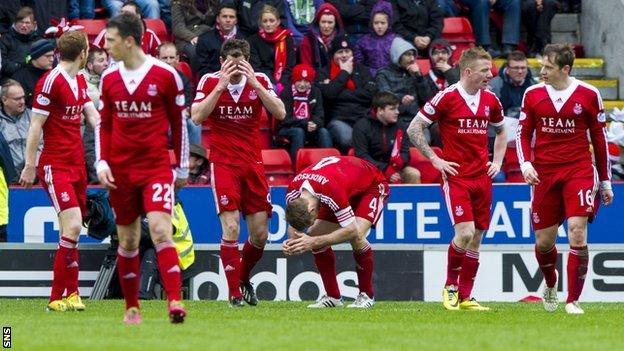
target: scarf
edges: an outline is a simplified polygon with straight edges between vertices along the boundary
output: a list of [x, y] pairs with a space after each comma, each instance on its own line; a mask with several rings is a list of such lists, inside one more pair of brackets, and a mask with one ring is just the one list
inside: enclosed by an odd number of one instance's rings
[[397, 172], [403, 168], [404, 162], [400, 154], [402, 142], [404, 135], [403, 129], [398, 129], [395, 136], [395, 140], [392, 149], [389, 163], [384, 173], [384, 174], [388, 180], [393, 174]]
[[[332, 59], [331, 58], [330, 71], [330, 80], [332, 80], [336, 78], [339, 74], [341, 70], [338, 64]], [[345, 87], [350, 90], [355, 90], [356, 88], [355, 84], [351, 78], [349, 78], [346, 83]]]
[[224, 41], [235, 38], [235, 37], [237, 33], [237, 28], [235, 25], [234, 27], [230, 32], [229, 34], [225, 34], [222, 30], [219, 24], [217, 22], [215, 26], [222, 40]]
[[292, 88], [293, 102], [293, 119], [300, 120], [306, 120], [311, 118], [309, 102], [309, 97], [311, 90], [311, 88], [303, 92], [300, 92], [296, 89], [294, 84], [290, 87]]
[[446, 79], [443, 74], [439, 75], [435, 73], [433, 69], [432, 68], [429, 72], [429, 74], [430, 78], [434, 81], [439, 90], [442, 90], [448, 87], [448, 82], [447, 84]]
[[279, 28], [274, 32], [269, 34], [264, 31], [264, 29], [260, 29], [258, 34], [266, 42], [274, 44], [275, 55], [273, 76], [277, 82], [279, 82], [287, 62], [287, 51], [286, 38], [292, 33], [287, 29]]

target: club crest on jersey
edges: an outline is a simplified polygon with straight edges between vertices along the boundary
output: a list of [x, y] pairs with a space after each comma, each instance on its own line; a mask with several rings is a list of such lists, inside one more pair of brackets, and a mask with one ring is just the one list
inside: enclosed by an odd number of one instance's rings
[[185, 98], [183, 94], [178, 94], [175, 99], [176, 105], [180, 106], [180, 107], [184, 106], [185, 102]]
[[577, 103], [576, 103], [573, 109], [573, 111], [576, 115], [580, 115], [581, 114], [583, 110], [581, 104]]
[[488, 117], [490, 116], [490, 108], [489, 106], [485, 106], [484, 108], [484, 112], [487, 118]]
[[248, 95], [249, 99], [252, 100], [256, 100], [257, 98], [257, 94], [255, 90], [251, 90]]
[[455, 209], [455, 215], [459, 217], [463, 215], [464, 213], [464, 211], [461, 205], [460, 206], [456, 206]]
[[435, 108], [430, 104], [432, 103], [427, 102], [424, 107], [424, 111], [427, 113], [431, 115], [435, 114]]
[[61, 200], [64, 202], [68, 202], [70, 200], [69, 196], [67, 192], [62, 192], [61, 195]]
[[538, 223], [540, 222], [540, 218], [538, 214], [535, 211], [533, 214], [533, 222], [537, 224]]
[[149, 84], [147, 90], [147, 94], [150, 96], [156, 96], [158, 93], [157, 89], [156, 84]]
[[46, 106], [50, 104], [50, 100], [41, 94], [39, 94], [36, 99], [39, 104], [43, 106]]
[[220, 199], [220, 203], [225, 206], [226, 205], [229, 203], [229, 200], [227, 196], [225, 195], [221, 195]]

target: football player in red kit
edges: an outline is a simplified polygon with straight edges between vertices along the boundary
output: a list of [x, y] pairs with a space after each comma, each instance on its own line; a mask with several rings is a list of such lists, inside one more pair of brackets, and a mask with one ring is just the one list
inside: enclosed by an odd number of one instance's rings
[[[181, 286], [179, 260], [172, 238], [172, 224], [171, 219], [175, 189], [184, 185], [188, 176], [188, 159], [189, 151], [182, 80], [176, 71], [168, 65], [144, 53], [140, 46], [144, 29], [141, 21], [136, 15], [122, 14], [108, 21], [106, 36], [106, 49], [118, 65], [106, 71], [101, 78], [101, 122], [96, 131], [97, 172], [100, 182], [110, 189], [110, 198], [115, 214], [119, 239], [117, 269], [126, 304], [125, 321], [128, 325], [141, 323], [138, 298], [140, 275], [139, 265], [140, 217], [145, 214], [149, 222], [150, 234], [156, 248], [159, 271], [167, 296], [170, 322], [183, 323], [186, 313], [181, 301], [180, 290]], [[177, 163], [172, 171], [168, 150], [170, 132]]]
[[[433, 164], [442, 173], [445, 201], [455, 233], [448, 250], [446, 283], [443, 289], [443, 306], [449, 310], [490, 310], [480, 305], [471, 295], [479, 264], [479, 251], [482, 235], [489, 227], [492, 196], [492, 180], [499, 172], [506, 148], [506, 136], [502, 106], [496, 95], [484, 87], [492, 77], [491, 70], [492, 64], [490, 55], [481, 48], [472, 48], [463, 52], [459, 62], [461, 74], [460, 81], [441, 91], [426, 104], [412, 121], [408, 130], [411, 141]], [[443, 144], [444, 158], [438, 157], [427, 144], [422, 130], [437, 120]], [[493, 126], [496, 132], [493, 161], [488, 161], [487, 132], [489, 124]]]
[[[567, 263], [568, 295], [566, 301], [565, 312], [572, 314], [584, 313], [578, 302], [584, 283], [588, 268], [587, 223], [595, 217], [600, 200], [607, 206], [612, 202], [614, 196], [610, 182], [611, 176], [606, 139], [604, 107], [599, 91], [593, 86], [569, 76], [575, 57], [573, 48], [560, 44], [552, 44], [545, 47], [542, 63], [541, 76], [544, 82], [528, 88], [524, 95], [516, 141], [519, 160], [525, 181], [532, 186], [531, 218], [536, 238], [535, 254], [546, 283], [543, 293], [544, 309], [553, 313], [558, 307], [557, 290], [557, 250], [555, 245], [558, 228], [567, 218], [570, 250]], [[592, 157], [588, 135], [594, 152], [595, 166]], [[598, 188], [601, 194], [600, 199], [596, 199]], [[535, 154], [531, 162], [531, 148]]]
[[[217, 210], [223, 232], [221, 242], [220, 253], [229, 289], [229, 300], [232, 307], [244, 307], [244, 301], [253, 306], [257, 305], [257, 298], [250, 280], [250, 272], [262, 256], [268, 235], [268, 220], [272, 212], [268, 186], [265, 177], [261, 154], [259, 126], [264, 107], [276, 120], [282, 120], [285, 115], [285, 108], [283, 103], [277, 96], [269, 79], [265, 74], [254, 72], [249, 62], [249, 45], [245, 40], [233, 39], [224, 42], [220, 54], [222, 66], [220, 72], [205, 74], [199, 82], [195, 99], [192, 106], [192, 121], [199, 125], [205, 121], [210, 129], [210, 153], [211, 183]], [[247, 222], [249, 237], [243, 246], [242, 257], [239, 253], [240, 211]]]

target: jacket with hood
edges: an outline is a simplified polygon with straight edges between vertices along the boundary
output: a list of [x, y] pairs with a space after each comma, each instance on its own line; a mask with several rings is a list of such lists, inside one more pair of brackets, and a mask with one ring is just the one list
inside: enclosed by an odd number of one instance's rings
[[328, 0], [338, 11], [341, 15], [345, 26], [345, 32], [350, 35], [362, 35], [367, 33], [370, 16], [371, 11], [377, 0]]
[[[322, 0], [285, 0], [285, 11], [286, 23], [281, 24], [290, 30], [293, 38], [298, 47], [300, 45], [305, 35], [309, 30], [310, 25], [312, 24], [320, 7], [324, 1]], [[302, 3], [304, 4], [303, 9], [297, 7], [297, 5]], [[297, 9], [304, 12], [306, 13], [297, 13]], [[308, 11], [312, 12], [312, 16], [308, 15]], [[309, 16], [313, 18], [308, 19]]]
[[443, 15], [439, 7], [438, 0], [395, 0], [393, 3], [394, 7], [394, 11], [397, 15], [396, 20], [393, 27], [395, 32], [400, 35], [409, 42], [413, 43], [415, 36], [428, 36], [432, 40], [440, 38], [443, 26]]
[[12, 180], [17, 179], [17, 173], [13, 163], [10, 148], [7, 142], [4, 138], [0, 132], [0, 170], [4, 173], [4, 177], [7, 184], [10, 184]]
[[26, 66], [15, 72], [11, 78], [19, 82], [24, 90], [26, 102], [26, 106], [31, 109], [32, 105], [32, 98], [34, 91], [36, 85], [39, 80], [48, 70], [35, 67], [32, 62]]
[[[393, 22], [393, 15], [392, 6], [388, 1], [381, 0], [374, 5], [370, 15], [369, 29], [369, 33], [360, 38], [356, 44], [353, 52], [355, 61], [363, 64], [370, 68], [371, 76], [375, 77], [377, 71], [391, 63], [390, 56], [390, 50], [392, 42], [396, 35], [390, 26]], [[384, 36], [378, 36], [373, 29], [373, 23], [374, 15], [378, 13], [387, 14], [389, 26]]]
[[34, 31], [27, 35], [23, 35], [16, 31], [14, 26], [11, 26], [8, 33], [5, 34], [0, 37], [0, 54], [2, 57], [2, 66], [0, 75], [3, 79], [11, 78], [12, 75], [21, 68], [27, 65], [26, 59], [30, 52], [30, 47], [33, 42], [41, 38], [39, 31], [35, 29]]
[[[439, 89], [436, 81], [439, 77], [444, 79], [447, 87], [456, 83], [459, 81], [460, 75], [459, 67], [452, 64], [451, 59], [454, 50], [450, 44], [445, 40], [441, 38], [433, 40], [429, 47], [429, 56], [431, 64], [431, 68], [429, 74], [426, 75], [425, 78], [429, 86], [430, 94], [425, 100], [429, 100], [438, 93]], [[443, 72], [435, 68], [435, 64], [433, 61], [432, 55], [433, 49], [436, 45], [440, 46], [445, 46], [449, 54], [448, 64], [453, 68], [451, 68], [445, 72]]]
[[525, 80], [519, 85], [514, 84], [507, 73], [507, 63], [499, 71], [498, 76], [492, 79], [489, 84], [490, 88], [500, 100], [504, 111], [504, 115], [508, 117], [519, 118], [520, 109], [525, 91], [531, 86], [535, 84], [531, 71], [529, 69]]
[[[372, 115], [367, 118], [360, 119], [353, 128], [353, 143], [355, 155], [368, 161], [376, 166], [380, 171], [385, 172], [391, 158], [391, 154], [395, 140], [397, 131], [401, 129], [405, 132], [408, 126], [400, 122], [392, 124], [385, 125]], [[409, 154], [410, 141], [406, 134], [403, 135], [400, 152], [404, 167], [408, 165], [410, 157]]]
[[[330, 68], [329, 66], [321, 70], [317, 77], [318, 85], [322, 93], [326, 108], [326, 121], [328, 122], [334, 119], [344, 121], [352, 126], [361, 118], [366, 118], [371, 107], [372, 96], [377, 92], [377, 88], [369, 72], [368, 68], [358, 63], [354, 63], [353, 70], [351, 74], [343, 70], [332, 80], [327, 83], [321, 83], [330, 78]], [[356, 88], [352, 90], [346, 88], [348, 79], [352, 80]]]
[[377, 85], [380, 91], [385, 91], [395, 94], [401, 101], [405, 95], [410, 95], [415, 98], [414, 102], [407, 104], [401, 104], [399, 107], [400, 119], [408, 124], [417, 113], [420, 106], [424, 105], [430, 95], [430, 88], [427, 82], [422, 75], [412, 75], [399, 65], [400, 57], [406, 52], [412, 50], [416, 51], [413, 45], [398, 36], [393, 40], [390, 53], [392, 63], [378, 71], [376, 78]]
[[324, 45], [322, 41], [319, 26], [320, 19], [325, 12], [330, 12], [335, 18], [336, 24], [335, 33], [335, 37], [340, 36], [344, 33], [344, 28], [341, 16], [337, 9], [332, 5], [328, 3], [324, 3], [319, 8], [313, 21], [303, 39], [300, 49], [300, 63], [310, 64], [317, 72], [328, 65], [329, 61], [329, 56], [328, 54], [329, 48]]
[[[17, 175], [19, 176], [24, 166], [25, 161], [24, 156], [26, 147], [26, 143], [31, 116], [31, 111], [27, 109], [17, 116], [9, 116], [2, 107], [0, 110], [0, 132], [8, 145], [10, 152], [12, 161]], [[19, 179], [12, 178], [14, 179], [7, 178], [7, 183], [14, 183]]]
[[280, 15], [281, 23], [287, 23], [285, 15], [285, 6], [283, 0], [237, 0], [237, 7], [238, 29], [242, 32], [243, 37], [247, 38], [253, 34], [258, 32], [259, 13], [264, 5], [270, 5], [277, 9]]

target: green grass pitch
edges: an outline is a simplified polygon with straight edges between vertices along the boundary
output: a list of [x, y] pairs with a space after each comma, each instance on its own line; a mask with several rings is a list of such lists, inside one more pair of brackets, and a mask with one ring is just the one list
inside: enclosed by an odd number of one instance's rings
[[123, 305], [122, 300], [91, 301], [84, 299], [88, 309], [84, 312], [44, 313], [45, 299], [0, 299], [0, 325], [12, 327], [12, 350], [193, 350], [271, 350], [358, 350], [613, 350], [623, 350], [622, 331], [624, 327], [624, 303], [584, 303], [585, 315], [567, 315], [561, 305], [556, 313], [546, 313], [540, 304], [506, 303], [484, 303], [493, 310], [486, 312], [444, 311], [439, 303], [411, 302], [380, 302], [371, 310], [332, 309], [309, 310], [304, 302], [260, 302], [260, 306], [232, 309], [223, 301], [192, 301], [186, 303], [189, 314], [185, 324], [172, 326], [167, 319], [164, 301], [142, 302], [143, 324], [128, 327], [122, 323]]

